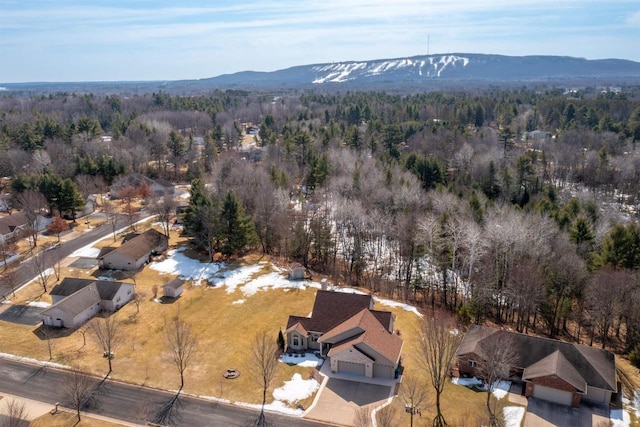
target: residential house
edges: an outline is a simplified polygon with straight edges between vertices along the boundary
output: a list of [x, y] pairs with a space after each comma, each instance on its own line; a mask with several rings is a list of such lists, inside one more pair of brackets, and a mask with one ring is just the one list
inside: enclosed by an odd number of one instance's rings
[[48, 326], [71, 328], [79, 327], [91, 318], [101, 311], [114, 312], [126, 304], [134, 297], [134, 284], [120, 282], [73, 278], [65, 278], [62, 282], [53, 288], [50, 294], [52, 298], [53, 304], [41, 313], [43, 323]]
[[163, 196], [166, 194], [175, 194], [175, 187], [169, 182], [163, 179], [158, 178], [156, 179], [152, 179], [138, 173], [132, 173], [121, 178], [110, 187], [111, 199], [118, 199], [121, 191], [126, 187], [131, 186], [129, 187], [139, 188], [142, 182], [146, 181], [154, 196], [159, 197]]
[[163, 286], [163, 296], [171, 298], [178, 298], [182, 294], [183, 290], [184, 280], [179, 278], [175, 278]]
[[166, 250], [168, 246], [168, 238], [163, 234], [154, 229], [150, 229], [141, 234], [127, 237], [121, 246], [110, 251], [106, 250], [101, 252], [98, 258], [99, 268], [108, 269], [131, 270], [138, 270], [150, 260], [151, 255], [158, 254]]
[[391, 312], [373, 310], [373, 296], [318, 290], [310, 317], [290, 316], [286, 328], [286, 342], [288, 351], [318, 350], [321, 356], [328, 358], [332, 372], [353, 374], [368, 377], [394, 378], [399, 367], [403, 342], [399, 336], [393, 333], [394, 316]]
[[588, 346], [481, 326], [473, 325], [465, 336], [456, 353], [456, 359], [452, 368], [453, 376], [481, 376], [478, 367], [496, 342], [502, 345], [513, 345], [515, 352], [515, 360], [510, 370], [513, 381], [525, 383], [525, 395], [574, 407], [578, 407], [583, 400], [595, 403], [609, 405], [613, 393], [618, 391], [614, 355], [608, 351]]
[[51, 219], [45, 217], [40, 215], [37, 216], [34, 224], [29, 224], [29, 220], [24, 212], [17, 212], [0, 218], [0, 244], [4, 243], [19, 237], [21, 232], [31, 226], [40, 231], [46, 229], [51, 222]]

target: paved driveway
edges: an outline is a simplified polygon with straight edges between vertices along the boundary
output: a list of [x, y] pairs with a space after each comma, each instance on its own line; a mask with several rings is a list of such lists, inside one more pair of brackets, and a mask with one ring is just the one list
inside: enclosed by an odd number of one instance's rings
[[305, 414], [305, 418], [326, 422], [338, 425], [353, 426], [355, 421], [356, 413], [360, 407], [371, 405], [373, 407], [380, 405], [389, 397], [392, 387], [380, 385], [364, 383], [334, 378], [329, 378], [324, 388], [320, 391], [320, 395], [314, 407]]
[[573, 408], [533, 398], [529, 398], [524, 421], [524, 427], [596, 427], [609, 426], [608, 408], [599, 406], [591, 406], [584, 403], [578, 408]]

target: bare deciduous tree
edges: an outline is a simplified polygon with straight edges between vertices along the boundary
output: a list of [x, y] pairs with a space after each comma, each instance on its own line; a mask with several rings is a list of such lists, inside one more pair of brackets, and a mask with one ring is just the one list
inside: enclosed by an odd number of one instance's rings
[[78, 422], [81, 421], [81, 410], [92, 398], [97, 388], [97, 383], [95, 379], [87, 375], [78, 368], [73, 368], [69, 374], [65, 376], [65, 379], [62, 385], [63, 392], [71, 407], [76, 411]]
[[13, 399], [5, 399], [4, 401], [4, 411], [3, 409], [4, 416], [0, 416], [0, 426], [5, 427], [27, 427], [29, 424], [28, 417], [28, 413], [24, 402]]
[[17, 270], [14, 268], [8, 268], [2, 273], [2, 277], [0, 279], [0, 284], [7, 287], [11, 289], [13, 297], [15, 297], [15, 291], [19, 284], [19, 278]]
[[94, 319], [90, 325], [95, 341], [100, 346], [103, 351], [103, 355], [108, 361], [109, 370], [107, 376], [112, 372], [112, 360], [114, 356], [114, 351], [123, 342], [122, 324], [114, 313], [110, 317]]
[[264, 412], [264, 408], [266, 401], [267, 391], [275, 374], [278, 362], [278, 348], [276, 340], [268, 331], [263, 331], [256, 334], [251, 350], [252, 354], [253, 369], [253, 373], [255, 377], [262, 389], [262, 402], [260, 414], [256, 423], [256, 427], [261, 427], [266, 426], [266, 422]]
[[27, 223], [25, 229], [27, 236], [31, 241], [33, 249], [37, 246], [37, 241], [39, 230], [40, 213], [46, 208], [47, 204], [45, 197], [38, 191], [30, 190], [26, 190], [16, 195], [14, 202], [15, 206], [22, 210], [26, 217]]
[[113, 241], [117, 241], [116, 240], [117, 221], [119, 216], [116, 205], [109, 199], [103, 199], [103, 211], [106, 217], [106, 221], [111, 225], [112, 229], [113, 237]]
[[452, 330], [441, 320], [433, 319], [429, 321], [423, 321], [419, 333], [419, 350], [418, 357], [421, 367], [426, 373], [436, 393], [436, 408], [437, 414], [432, 425], [437, 427], [446, 426], [446, 421], [441, 411], [440, 402], [440, 398], [450, 373], [450, 367], [456, 351], [462, 339], [462, 335], [456, 330]]
[[153, 212], [158, 216], [158, 220], [162, 225], [163, 232], [168, 238], [171, 225], [171, 219], [177, 207], [177, 203], [171, 194], [165, 193], [162, 198], [153, 198], [151, 202], [151, 208]]
[[421, 416], [422, 410], [422, 405], [425, 401], [427, 397], [426, 388], [420, 382], [416, 376], [410, 375], [405, 375], [400, 387], [399, 395], [405, 406], [405, 410], [410, 416], [410, 426], [413, 427], [414, 416], [417, 415]]
[[398, 413], [395, 407], [391, 405], [388, 405], [380, 409], [376, 412], [377, 424], [380, 427], [393, 427], [397, 426], [397, 419]]
[[176, 366], [180, 375], [180, 392], [184, 386], [184, 373], [188, 366], [197, 348], [197, 337], [193, 332], [190, 324], [177, 316], [172, 322], [165, 324], [167, 343], [170, 353], [171, 360]]
[[514, 342], [501, 333], [497, 332], [489, 336], [483, 341], [481, 350], [480, 359], [477, 366], [477, 371], [485, 382], [487, 390], [487, 396], [486, 405], [490, 421], [492, 427], [499, 425], [499, 420], [496, 414], [495, 402], [491, 406], [491, 396], [500, 381], [507, 380], [510, 376], [510, 370], [515, 365], [517, 358], [517, 350]]
[[49, 255], [49, 251], [42, 251], [33, 256], [32, 260], [34, 271], [37, 277], [38, 282], [42, 288], [45, 294], [48, 290], [48, 285], [51, 279], [51, 275], [52, 271], [48, 267]]
[[372, 417], [371, 408], [367, 406], [363, 406], [356, 411], [356, 415], [354, 421], [354, 427], [372, 427]]

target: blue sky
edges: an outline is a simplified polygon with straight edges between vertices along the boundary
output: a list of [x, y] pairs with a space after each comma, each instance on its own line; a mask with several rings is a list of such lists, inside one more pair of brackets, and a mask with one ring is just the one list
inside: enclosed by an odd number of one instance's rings
[[0, 82], [65, 81], [167, 80], [203, 78], [247, 70], [269, 71], [299, 65], [337, 61], [392, 58], [427, 54], [427, 36], [430, 40], [430, 53], [490, 53], [510, 55], [566, 55], [592, 59], [619, 58], [640, 61], [640, 0], [320, 0], [172, 1], [152, 0], [0, 0]]

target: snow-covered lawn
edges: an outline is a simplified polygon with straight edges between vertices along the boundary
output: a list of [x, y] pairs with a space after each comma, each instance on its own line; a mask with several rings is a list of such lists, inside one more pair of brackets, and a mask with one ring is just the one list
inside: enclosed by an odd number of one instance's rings
[[95, 248], [90, 244], [75, 251], [68, 256], [71, 257], [78, 257], [97, 258], [100, 252], [100, 248]]
[[58, 368], [69, 369], [71, 366], [56, 363], [47, 361], [42, 361], [32, 358], [17, 356], [12, 354], [6, 353], [0, 353], [0, 357], [7, 359], [23, 362], [53, 367]]
[[323, 365], [324, 360], [315, 356], [313, 353], [306, 353], [297, 357], [285, 353], [280, 357], [280, 361], [284, 363], [301, 366], [302, 367], [314, 367]]
[[503, 414], [505, 422], [505, 427], [520, 427], [525, 414], [525, 408], [517, 406], [508, 406], [503, 408]]
[[640, 389], [636, 389], [634, 393], [634, 401], [633, 403], [636, 415], [636, 417], [640, 418]]
[[[320, 384], [314, 379], [304, 380], [300, 374], [296, 373], [291, 380], [285, 382], [283, 386], [275, 389], [273, 392], [274, 402], [265, 405], [265, 410], [275, 412], [298, 416], [302, 416], [304, 410], [296, 408], [291, 408], [288, 404], [294, 405], [298, 401], [303, 400], [309, 397], [319, 389]], [[236, 402], [237, 405], [248, 407], [256, 409], [260, 409], [261, 405], [257, 404], [249, 404], [240, 402]]]
[[418, 316], [423, 317], [416, 307], [406, 304], [391, 300], [374, 297], [374, 301], [382, 305], [389, 306], [387, 307], [401, 308], [406, 311], [412, 312]]
[[204, 279], [212, 279], [214, 275], [225, 265], [220, 263], [202, 263], [197, 260], [190, 258], [183, 254], [185, 248], [169, 251], [165, 260], [155, 263], [151, 263], [149, 267], [153, 270], [163, 273], [177, 275], [182, 279], [192, 281], [197, 284]]
[[46, 302], [40, 301], [29, 301], [27, 304], [28, 306], [42, 308], [46, 308], [50, 306], [51, 304]]
[[[473, 377], [469, 378], [451, 378], [451, 383], [464, 386], [471, 388], [475, 388], [483, 390], [488, 389], [484, 382], [477, 378]], [[499, 400], [504, 398], [508, 393], [512, 382], [506, 381], [497, 381], [493, 386], [493, 390], [492, 394]]]
[[273, 396], [275, 400], [284, 401], [292, 404], [309, 397], [318, 390], [320, 385], [318, 381], [312, 378], [305, 381], [300, 374], [296, 372], [290, 381], [286, 381], [282, 387], [276, 388], [273, 392]]

